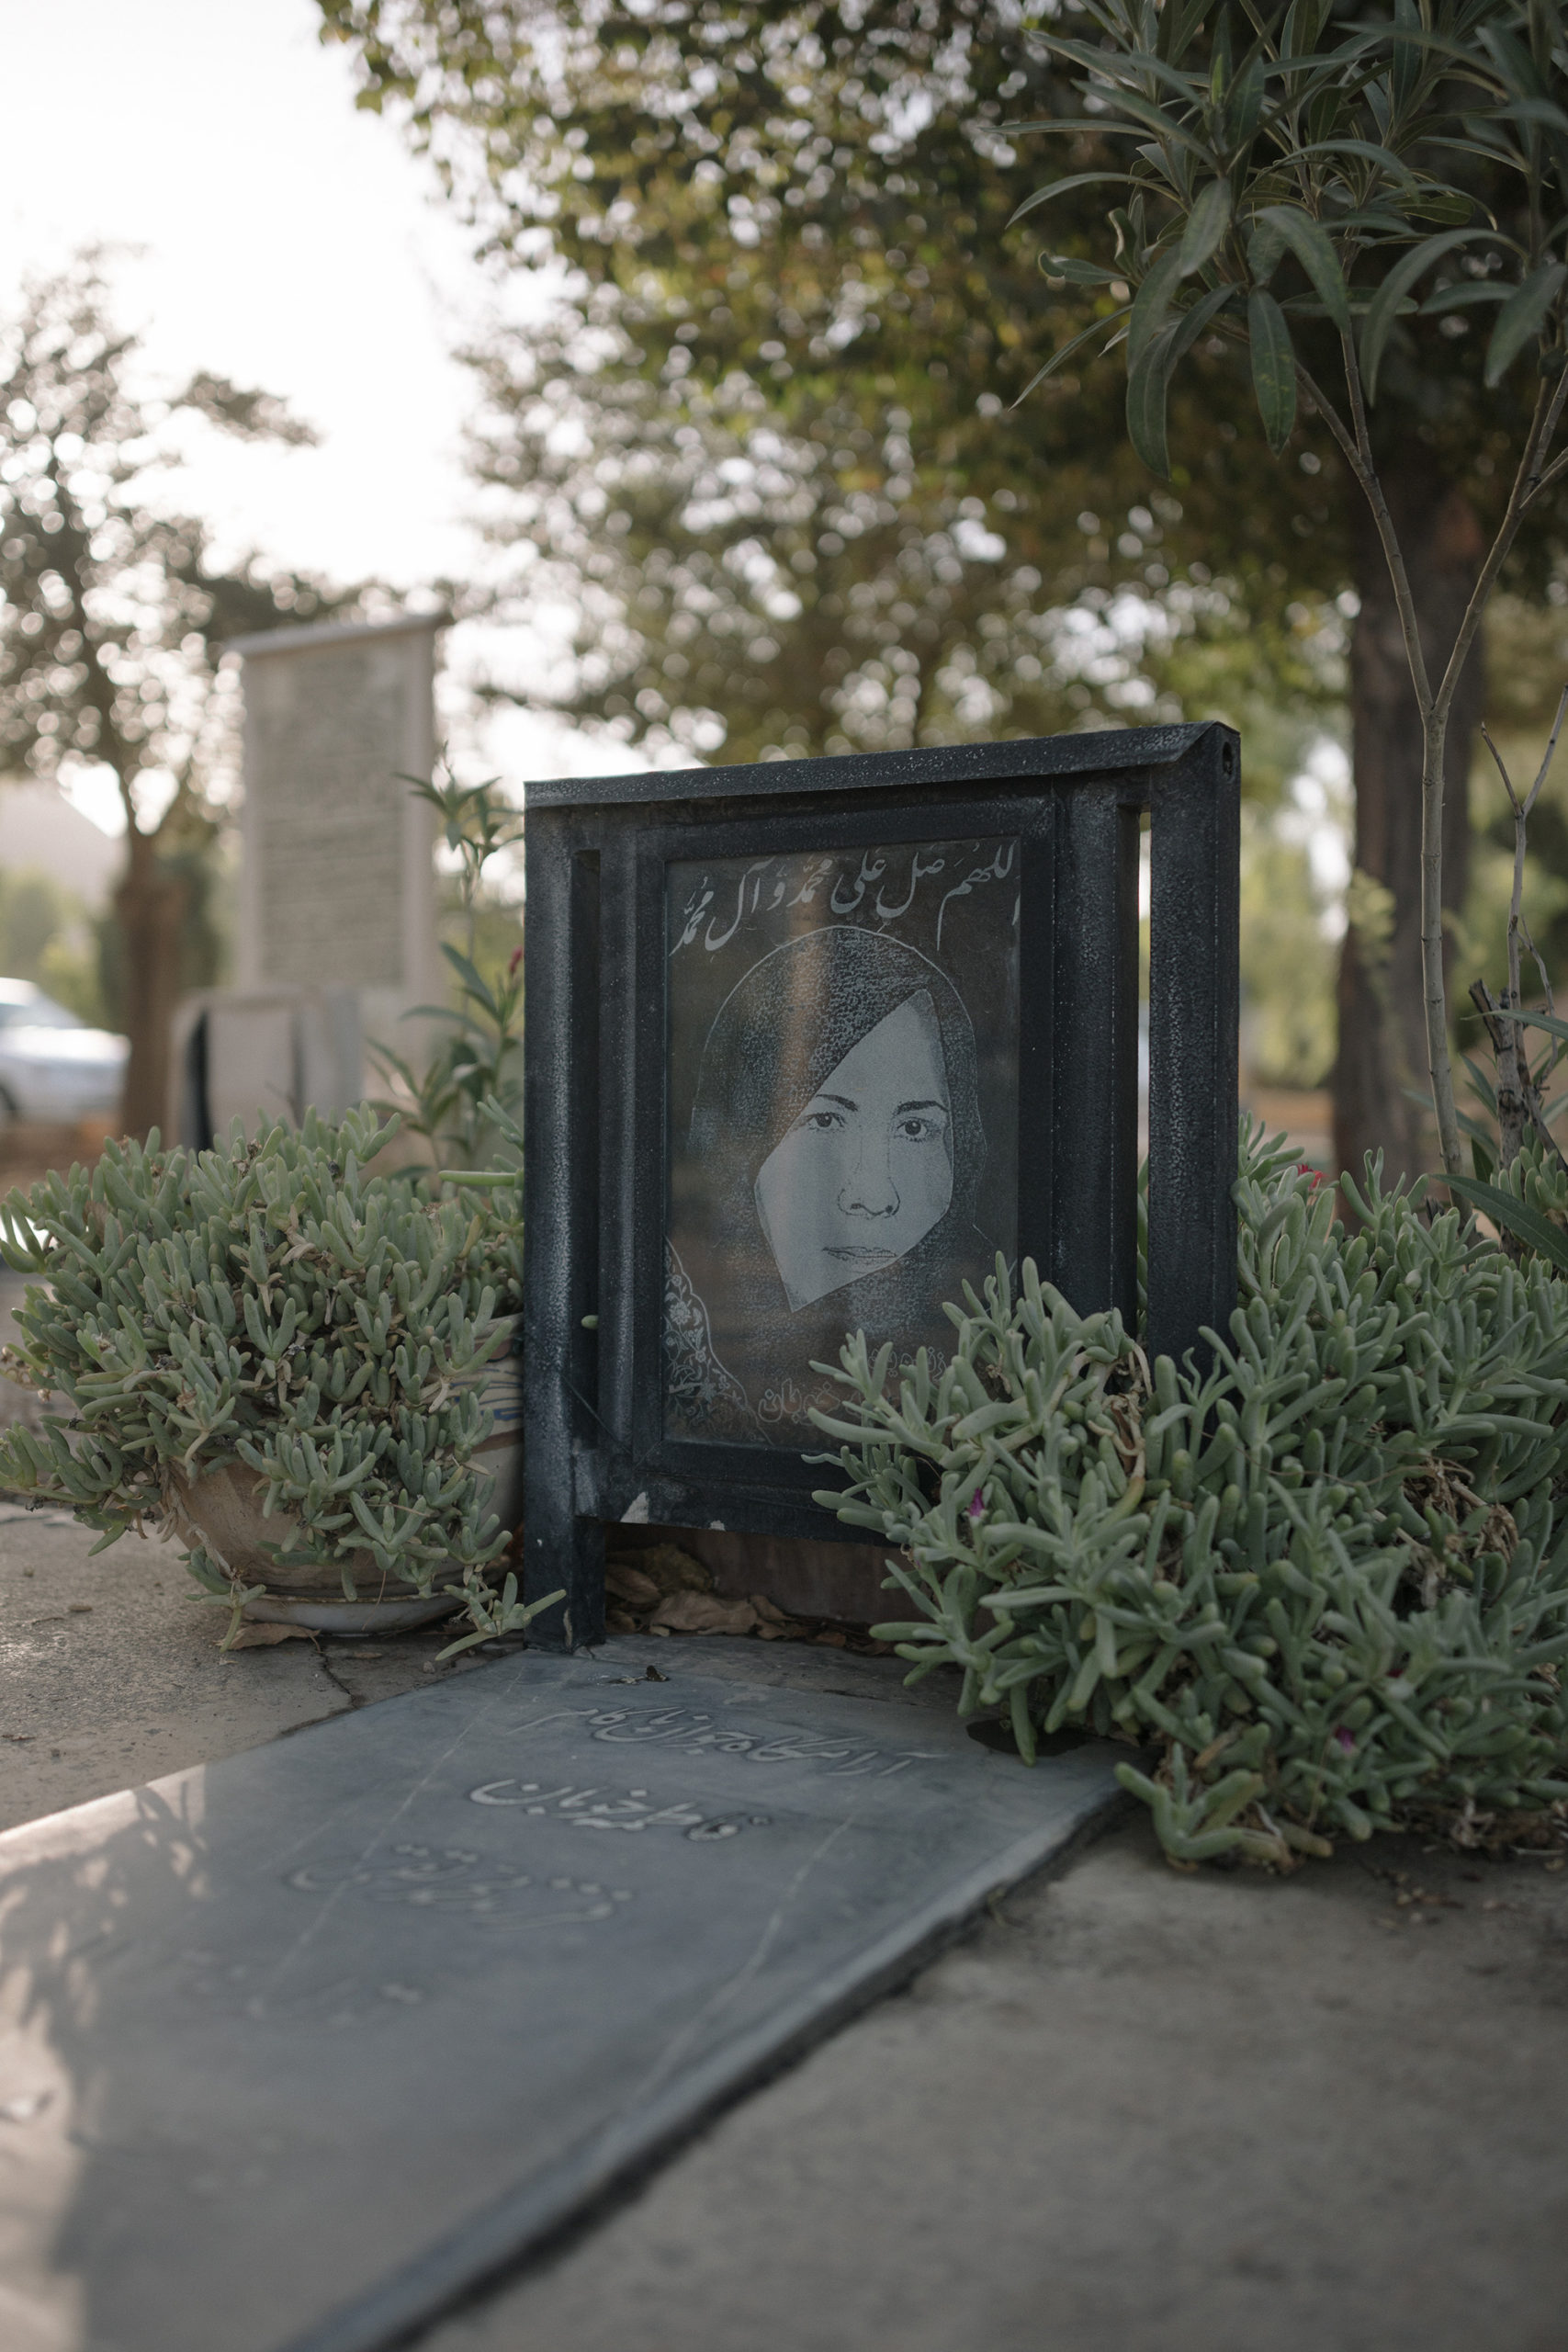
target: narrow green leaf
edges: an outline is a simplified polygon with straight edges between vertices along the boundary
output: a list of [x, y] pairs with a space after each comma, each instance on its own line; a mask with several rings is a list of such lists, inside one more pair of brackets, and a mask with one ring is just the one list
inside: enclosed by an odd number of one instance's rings
[[[1085, 344], [1090, 341], [1105, 329], [1129, 315], [1130, 304], [1098, 319], [1065, 345], [1037, 371], [1012, 404], [1015, 408], [1043, 380], [1051, 375]], [[1094, 356], [1104, 356], [1103, 351]]]
[[1537, 334], [1547, 313], [1568, 277], [1568, 268], [1561, 262], [1549, 262], [1537, 268], [1512, 292], [1496, 319], [1487, 352], [1484, 380], [1489, 389], [1496, 386], [1528, 341]]
[[[1413, 172], [1388, 149], [1356, 138], [1321, 139], [1270, 161], [1270, 168], [1287, 168], [1303, 160], [1320, 154], [1343, 153], [1353, 154], [1373, 163], [1404, 187], [1414, 189], [1419, 186]], [[1464, 218], [1468, 219], [1470, 209], [1467, 203]]]
[[1232, 204], [1231, 189], [1227, 179], [1214, 179], [1203, 187], [1193, 205], [1179, 247], [1179, 275], [1184, 277], [1193, 275], [1210, 259], [1224, 239], [1231, 219]]
[[1260, 288], [1267, 286], [1286, 249], [1285, 240], [1276, 225], [1261, 222], [1255, 224], [1247, 243], [1247, 264], [1254, 283]]
[[1129, 324], [1127, 416], [1130, 438], [1139, 458], [1164, 479], [1170, 473], [1167, 437], [1167, 408], [1169, 380], [1176, 365], [1216, 314], [1232, 300], [1236, 289], [1225, 286], [1210, 290], [1177, 319], [1158, 325], [1152, 336], [1144, 337], [1135, 357], [1131, 335], [1135, 318]]
[[1568, 1023], [1560, 1018], [1535, 1012], [1507, 1010], [1500, 1012], [1498, 1017], [1510, 1019], [1525, 1026], [1538, 1028], [1568, 1042]]
[[1262, 111], [1266, 89], [1264, 63], [1260, 56], [1254, 54], [1237, 74], [1227, 95], [1224, 112], [1224, 134], [1228, 150], [1239, 156], [1255, 136]]
[[1492, 303], [1502, 303], [1508, 300], [1512, 290], [1508, 285], [1493, 283], [1472, 283], [1440, 288], [1420, 305], [1420, 315], [1427, 317], [1442, 315], [1450, 311]]
[[1289, 328], [1280, 306], [1268, 292], [1258, 288], [1248, 296], [1247, 317], [1254, 388], [1270, 450], [1278, 457], [1285, 445], [1296, 421], [1297, 393], [1293, 352]]
[[1511, 1232], [1539, 1254], [1545, 1257], [1562, 1272], [1568, 1272], [1568, 1235], [1532, 1207], [1495, 1185], [1462, 1176], [1448, 1176], [1443, 1179], [1450, 1190], [1485, 1212], [1496, 1225]]
[[[1173, 141], [1186, 148], [1206, 163], [1210, 160], [1203, 141], [1174, 116], [1153, 101], [1123, 89], [1118, 89], [1110, 104], [1112, 114], [1119, 112], [1132, 118], [1132, 123], [1146, 136], [1152, 132], [1159, 143]], [[1124, 132], [1128, 126], [1096, 119], [1094, 127], [1098, 130]]]
[[442, 943], [442, 951], [463, 982], [466, 992], [483, 1006], [495, 1019], [498, 1015], [494, 999], [490, 989], [469, 959], [449, 944]]
[[1461, 245], [1493, 234], [1489, 230], [1477, 229], [1452, 231], [1423, 240], [1392, 266], [1370, 304], [1360, 334], [1359, 356], [1367, 401], [1374, 401], [1382, 360], [1401, 304], [1419, 277], [1441, 256]]
[[1176, 322], [1168, 366], [1172, 368], [1215, 316], [1232, 301], [1238, 290], [1228, 284], [1206, 292], [1183, 313]]
[[1042, 253], [1039, 265], [1043, 273], [1049, 277], [1059, 278], [1070, 283], [1100, 287], [1115, 283], [1116, 274], [1097, 265], [1071, 256], [1058, 256]]
[[1527, 96], [1506, 105], [1488, 109], [1487, 119], [1493, 120], [1511, 120], [1533, 125], [1568, 134], [1568, 117], [1562, 108], [1545, 98]]
[[1423, 187], [1419, 194], [1402, 198], [1404, 210], [1413, 219], [1432, 220], [1441, 224], [1462, 224], [1471, 219], [1476, 208], [1474, 199], [1461, 190], [1438, 187]]
[[[1026, 120], [1005, 124], [1001, 127], [1010, 134], [1069, 134], [1082, 140], [1087, 124], [1082, 117], [1072, 116]], [[1101, 128], [1097, 119], [1095, 129]]]
[[1135, 453], [1160, 478], [1168, 480], [1170, 470], [1167, 436], [1167, 409], [1174, 328], [1168, 325], [1159, 330], [1143, 350], [1135, 364], [1130, 360], [1126, 408], [1128, 431]]
[[1099, 171], [1072, 175], [1051, 183], [1035, 192], [1018, 206], [1004, 226], [1010, 227], [1045, 203], [1086, 186], [1108, 182], [1129, 183], [1132, 175], [1127, 173]]
[[1347, 334], [1350, 330], [1350, 315], [1346, 283], [1331, 242], [1322, 225], [1298, 207], [1281, 205], [1266, 208], [1259, 217], [1260, 223], [1270, 225], [1293, 253], [1319, 293], [1336, 324]]
[[1178, 101], [1196, 106], [1204, 86], [1199, 78], [1179, 72], [1167, 64], [1156, 51], [1118, 46], [1113, 51], [1059, 37], [1051, 37], [1047, 43], [1053, 54], [1068, 60], [1091, 74], [1097, 85], [1109, 85], [1119, 93], [1129, 91], [1147, 98], [1146, 84], [1152, 79], [1161, 84]]
[[1129, 322], [1127, 359], [1130, 375], [1136, 370], [1142, 358], [1163, 324], [1181, 275], [1180, 250], [1174, 247], [1159, 256], [1139, 287], [1133, 305]]

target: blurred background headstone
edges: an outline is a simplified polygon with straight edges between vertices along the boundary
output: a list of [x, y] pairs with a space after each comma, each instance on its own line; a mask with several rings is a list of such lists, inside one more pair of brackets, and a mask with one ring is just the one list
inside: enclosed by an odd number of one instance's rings
[[187, 1143], [205, 1143], [238, 1115], [250, 1126], [257, 1113], [299, 1119], [308, 1106], [334, 1116], [367, 1092], [366, 1045], [379, 1038], [418, 1061], [424, 1046], [403, 1015], [445, 995], [437, 945], [433, 811], [411, 791], [409, 778], [428, 778], [434, 763], [434, 683], [438, 614], [382, 624], [282, 628], [235, 641], [243, 661], [243, 785], [235, 988], [186, 1000], [175, 1035], [173, 1131]]

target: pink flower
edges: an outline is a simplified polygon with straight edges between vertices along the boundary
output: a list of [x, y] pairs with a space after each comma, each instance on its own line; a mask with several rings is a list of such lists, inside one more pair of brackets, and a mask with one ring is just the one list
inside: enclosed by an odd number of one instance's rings
[[986, 1507], [980, 1491], [976, 1489], [968, 1507], [968, 1517], [972, 1523], [976, 1523], [984, 1517]]
[[1350, 1730], [1344, 1725], [1337, 1727], [1333, 1736], [1337, 1743], [1346, 1753], [1353, 1753], [1356, 1744], [1354, 1736]]
[[507, 975], [509, 979], [514, 978], [523, 956], [524, 949], [521, 942], [513, 950], [508, 963]]

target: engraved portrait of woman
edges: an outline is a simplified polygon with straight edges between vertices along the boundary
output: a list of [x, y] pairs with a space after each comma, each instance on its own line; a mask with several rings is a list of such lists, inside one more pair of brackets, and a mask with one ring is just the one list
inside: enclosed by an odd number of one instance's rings
[[800, 1443], [810, 1438], [807, 1407], [831, 1402], [836, 1391], [812, 1363], [836, 1363], [846, 1332], [863, 1329], [873, 1349], [890, 1338], [901, 1362], [923, 1346], [944, 1362], [953, 1333], [942, 1306], [991, 1270], [996, 1247], [976, 1226], [976, 1196], [987, 1152], [979, 1105], [975, 1024], [951, 978], [908, 943], [867, 928], [831, 922], [781, 944], [754, 962], [723, 1001], [704, 1042], [687, 1142], [672, 1169], [671, 1280], [667, 1304], [668, 1422], [674, 1433]]

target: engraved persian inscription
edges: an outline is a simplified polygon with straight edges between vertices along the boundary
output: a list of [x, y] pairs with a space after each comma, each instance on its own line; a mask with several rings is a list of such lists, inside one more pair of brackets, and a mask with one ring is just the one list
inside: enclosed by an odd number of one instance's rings
[[580, 1829], [639, 1833], [646, 1829], [670, 1827], [681, 1830], [689, 1840], [702, 1842], [728, 1838], [748, 1827], [768, 1826], [767, 1815], [736, 1815], [709, 1818], [689, 1803], [653, 1804], [646, 1789], [633, 1789], [619, 1796], [608, 1796], [594, 1788], [576, 1789], [570, 1785], [546, 1791], [539, 1783], [507, 1778], [469, 1791], [469, 1801], [487, 1806], [521, 1806], [529, 1816], [553, 1815]]
[[883, 1750], [854, 1739], [770, 1727], [750, 1731], [699, 1710], [671, 1708], [652, 1711], [595, 1707], [568, 1711], [513, 1726], [514, 1730], [532, 1733], [552, 1724], [580, 1720], [597, 1742], [665, 1745], [669, 1752], [691, 1756], [716, 1754], [739, 1757], [756, 1764], [803, 1762], [820, 1767], [836, 1777], [891, 1778], [919, 1761], [940, 1760], [941, 1750]]
[[317, 1895], [353, 1892], [376, 1902], [481, 1918], [494, 1917], [531, 1927], [590, 1923], [609, 1917], [632, 1900], [632, 1892], [565, 1877], [537, 1878], [511, 1863], [496, 1860], [468, 1849], [402, 1845], [393, 1848], [386, 1860], [344, 1859], [310, 1863], [289, 1874], [284, 1883], [297, 1892]]

